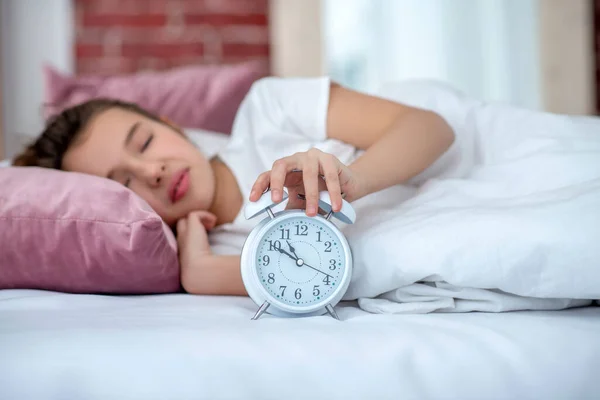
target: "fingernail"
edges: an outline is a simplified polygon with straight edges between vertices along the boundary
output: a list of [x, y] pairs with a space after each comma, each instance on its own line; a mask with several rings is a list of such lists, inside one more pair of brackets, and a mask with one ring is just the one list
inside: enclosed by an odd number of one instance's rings
[[315, 210], [315, 207], [313, 206], [308, 206], [307, 210], [308, 214], [314, 214]]
[[279, 198], [279, 190], [275, 189], [272, 192], [272, 196], [273, 200], [277, 201]]

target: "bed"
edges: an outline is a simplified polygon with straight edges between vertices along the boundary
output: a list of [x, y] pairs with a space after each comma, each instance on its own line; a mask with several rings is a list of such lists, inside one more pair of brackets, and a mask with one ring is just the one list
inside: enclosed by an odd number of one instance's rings
[[596, 378], [600, 367], [600, 306], [553, 312], [531, 312], [404, 315], [379, 315], [366, 313], [351, 303], [343, 303], [337, 308], [342, 321], [325, 316], [302, 319], [280, 319], [267, 315], [257, 321], [250, 320], [256, 308], [249, 298], [197, 296], [183, 294], [138, 296], [79, 295], [30, 290], [0, 290], [0, 399], [65, 399], [321, 399], [592, 399], [600, 392], [600, 381]]
[[[2, 290], [0, 294], [0, 400], [75, 399], [260, 399], [593, 399], [600, 393], [600, 307], [594, 306], [558, 311], [527, 311], [495, 313], [370, 314], [353, 302], [343, 302], [337, 309], [341, 322], [326, 316], [297, 319], [281, 319], [266, 315], [257, 321], [250, 321], [257, 308], [249, 298], [198, 296], [182, 294], [136, 296], [81, 295], [35, 290]], [[228, 140], [224, 135], [200, 132], [187, 132], [208, 156], [216, 151]]]

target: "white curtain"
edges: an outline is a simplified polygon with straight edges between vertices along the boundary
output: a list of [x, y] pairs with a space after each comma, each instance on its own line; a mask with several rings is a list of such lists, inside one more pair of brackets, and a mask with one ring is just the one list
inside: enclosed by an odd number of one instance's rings
[[372, 92], [388, 81], [415, 78], [430, 78], [446, 81], [472, 95], [483, 99], [507, 102], [534, 109], [541, 109], [539, 48], [538, 43], [538, 0], [324, 0], [322, 19], [328, 73], [335, 79], [354, 88]]

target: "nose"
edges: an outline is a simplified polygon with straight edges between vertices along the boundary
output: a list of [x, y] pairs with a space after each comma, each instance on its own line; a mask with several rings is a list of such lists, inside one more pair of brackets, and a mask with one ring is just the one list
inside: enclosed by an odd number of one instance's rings
[[137, 174], [141, 180], [148, 184], [151, 187], [157, 187], [164, 183], [165, 179], [165, 175], [166, 167], [164, 163], [160, 162], [145, 162], [137, 166]]

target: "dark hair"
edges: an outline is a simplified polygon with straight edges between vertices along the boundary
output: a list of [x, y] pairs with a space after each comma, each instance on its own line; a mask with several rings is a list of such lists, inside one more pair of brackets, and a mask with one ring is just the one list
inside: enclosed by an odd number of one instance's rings
[[59, 114], [50, 119], [41, 135], [25, 148], [23, 152], [15, 157], [13, 161], [13, 166], [33, 166], [56, 169], [61, 169], [64, 155], [70, 146], [82, 131], [86, 129], [91, 120], [103, 112], [113, 108], [118, 108], [131, 111], [156, 121], [162, 121], [159, 117], [147, 111], [135, 104], [112, 99], [105, 99], [101, 98], [88, 101], [64, 110]]

